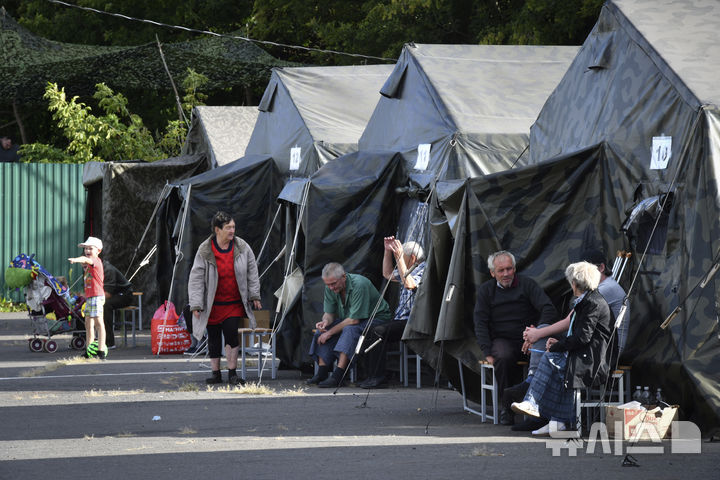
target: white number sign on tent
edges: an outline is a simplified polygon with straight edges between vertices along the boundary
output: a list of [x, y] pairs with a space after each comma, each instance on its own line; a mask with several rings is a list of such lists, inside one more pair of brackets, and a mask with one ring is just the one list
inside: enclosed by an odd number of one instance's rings
[[671, 155], [672, 137], [668, 136], [658, 136], [652, 138], [652, 143], [651, 164], [650, 169], [666, 169]]
[[430, 150], [431, 144], [418, 144], [418, 154], [415, 166], [414, 168], [417, 170], [426, 170], [429, 164], [430, 158]]
[[300, 168], [301, 160], [301, 147], [292, 147], [290, 153], [290, 159], [289, 170], [295, 171]]

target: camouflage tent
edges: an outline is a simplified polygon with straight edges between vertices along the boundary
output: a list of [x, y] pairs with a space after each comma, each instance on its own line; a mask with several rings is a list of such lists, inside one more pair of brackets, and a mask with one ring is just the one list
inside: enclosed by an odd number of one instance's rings
[[256, 122], [258, 115], [257, 107], [231, 106], [198, 106], [193, 109], [191, 123], [182, 152], [184, 154], [206, 154], [211, 162], [212, 167], [223, 166], [243, 156]]
[[270, 154], [284, 172], [307, 177], [331, 159], [357, 150], [358, 140], [379, 98], [378, 91], [393, 68], [388, 65], [363, 66], [305, 67], [275, 69], [259, 105], [260, 114], [246, 151], [249, 154]]
[[[140, 262], [153, 246], [154, 236], [152, 230], [147, 230], [144, 240], [140, 243], [147, 228], [152, 227], [153, 214], [166, 184], [199, 174], [209, 168], [206, 157], [198, 155], [172, 158], [153, 162], [89, 162], [84, 166], [83, 181], [88, 193], [86, 205], [85, 234], [97, 236], [102, 239], [104, 246], [102, 257], [130, 277], [139, 267]], [[155, 285], [157, 262], [153, 259], [150, 267], [143, 267], [132, 282], [135, 289], [144, 292], [143, 301], [150, 306], [159, 304], [162, 300]], [[149, 308], [143, 311], [151, 316], [154, 309]]]
[[[18, 103], [35, 102], [41, 101], [47, 82], [58, 82], [64, 85], [73, 85], [72, 94], [93, 94], [95, 84], [103, 82], [116, 89], [136, 89], [169, 90], [171, 86], [156, 43], [133, 46], [97, 46], [70, 44], [52, 41], [37, 36], [22, 27], [2, 9], [0, 13], [0, 44], [2, 48], [2, 64], [0, 68], [0, 99], [14, 100]], [[276, 59], [252, 43], [225, 37], [213, 37], [164, 45], [163, 50], [168, 66], [174, 78], [183, 77], [189, 67], [207, 76], [209, 80], [208, 89], [222, 89], [231, 86], [261, 85], [267, 80], [273, 67], [292, 65]]]
[[[720, 97], [716, 84], [720, 55], [714, 41], [720, 25], [720, 6], [715, 1], [613, 0], [604, 5], [600, 18], [566, 74], [541, 111], [531, 131], [531, 166], [464, 182], [446, 182], [438, 186], [431, 216], [434, 244], [427, 271], [407, 338], [431, 359], [443, 358], [449, 369], [457, 357], [472, 369], [481, 357], [472, 334], [472, 312], [476, 285], [490, 277], [483, 258], [501, 247], [517, 254], [519, 271], [536, 278], [561, 306], [564, 283], [561, 270], [586, 246], [600, 246], [610, 253], [622, 249], [632, 251], [634, 262], [622, 282], [630, 291], [630, 334], [622, 362], [632, 363], [635, 384], [662, 387], [668, 402], [681, 405], [681, 418], [695, 421], [705, 433], [720, 429], [720, 379], [717, 359], [720, 343], [718, 331], [720, 279], [713, 277], [703, 289], [699, 285], [720, 258], [720, 203], [717, 168], [720, 151]], [[664, 331], [660, 326], [677, 306], [683, 308]], [[450, 301], [443, 301], [452, 289]]]

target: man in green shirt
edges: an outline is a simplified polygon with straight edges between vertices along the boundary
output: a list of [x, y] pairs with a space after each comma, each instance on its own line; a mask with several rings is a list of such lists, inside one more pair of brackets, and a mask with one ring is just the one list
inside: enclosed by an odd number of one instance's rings
[[[326, 264], [322, 272], [322, 277], [326, 286], [324, 294], [324, 313], [321, 321], [316, 324], [316, 332], [309, 352], [310, 356], [318, 362], [319, 367], [317, 373], [306, 383], [315, 384], [322, 388], [331, 388], [339, 386], [360, 337], [376, 305], [380, 302], [373, 321], [373, 325], [383, 324], [391, 320], [392, 316], [387, 302], [382, 298], [372, 282], [362, 275], [346, 273], [342, 265], [334, 262]], [[329, 376], [330, 368], [337, 357], [337, 366]]]

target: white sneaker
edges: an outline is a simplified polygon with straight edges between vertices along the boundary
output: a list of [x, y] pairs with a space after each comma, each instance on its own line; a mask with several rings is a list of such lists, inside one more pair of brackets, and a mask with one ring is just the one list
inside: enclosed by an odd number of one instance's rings
[[541, 417], [538, 411], [531, 403], [527, 401], [522, 402], [512, 402], [511, 409], [516, 413], [528, 415], [534, 417]]
[[561, 422], [554, 421], [550, 421], [549, 423], [539, 429], [532, 431], [532, 435], [541, 436], [550, 435], [551, 432], [561, 432], [567, 429], [565, 423]]

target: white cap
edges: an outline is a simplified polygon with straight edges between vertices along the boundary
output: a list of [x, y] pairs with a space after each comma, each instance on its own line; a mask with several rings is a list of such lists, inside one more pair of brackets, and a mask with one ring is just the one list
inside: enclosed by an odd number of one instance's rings
[[95, 237], [89, 236], [85, 242], [78, 244], [79, 247], [95, 247], [99, 250], [102, 250], [103, 246], [102, 241], [99, 239]]

